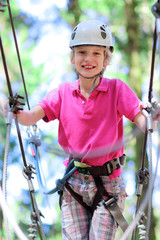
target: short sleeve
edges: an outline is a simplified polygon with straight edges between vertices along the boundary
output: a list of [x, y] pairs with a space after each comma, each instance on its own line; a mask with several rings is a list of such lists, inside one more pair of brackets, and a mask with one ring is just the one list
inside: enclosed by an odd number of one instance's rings
[[55, 119], [59, 119], [61, 103], [60, 90], [61, 89], [57, 88], [55, 89], [51, 90], [53, 91], [48, 92], [46, 96], [42, 99], [40, 101], [37, 105], [41, 106], [43, 109], [46, 115], [43, 119], [44, 121], [48, 122]]
[[121, 115], [123, 115], [131, 121], [133, 122], [134, 117], [140, 112], [139, 107], [140, 100], [139, 99], [136, 95], [125, 83], [121, 81], [119, 86], [118, 101], [118, 110]]

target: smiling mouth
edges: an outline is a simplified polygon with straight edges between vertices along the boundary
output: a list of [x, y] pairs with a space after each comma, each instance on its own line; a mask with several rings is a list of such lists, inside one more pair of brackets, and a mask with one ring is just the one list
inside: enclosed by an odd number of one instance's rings
[[87, 69], [91, 70], [89, 69], [94, 69], [95, 67], [96, 66], [83, 65], [82, 64], [82, 68], [89, 70]]

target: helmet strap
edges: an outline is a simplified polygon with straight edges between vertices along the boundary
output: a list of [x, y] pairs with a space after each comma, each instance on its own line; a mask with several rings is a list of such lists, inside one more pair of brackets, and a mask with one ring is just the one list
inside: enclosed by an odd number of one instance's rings
[[87, 92], [92, 93], [93, 89], [94, 91], [96, 81], [98, 76], [96, 76], [94, 80], [91, 88], [90, 91]]
[[99, 76], [101, 81], [101, 78], [105, 69], [104, 67], [103, 67], [100, 73], [97, 74], [91, 77], [86, 77], [79, 73], [75, 67], [75, 69], [76, 73], [84, 78], [88, 79], [92, 79], [95, 78], [93, 82], [92, 86], [90, 90], [86, 90], [86, 92], [92, 93], [93, 89], [94, 91], [96, 81]]
[[[75, 66], [74, 66], [76, 73], [84, 78], [88, 79], [92, 79], [95, 78], [92, 85], [91, 89], [89, 91], [85, 91], [90, 93], [94, 90], [95, 86], [95, 84], [98, 76], [99, 76], [101, 81], [101, 78], [105, 70], [105, 68], [103, 64], [102, 70], [97, 74], [91, 77], [86, 77], [82, 75], [82, 74], [78, 72]], [[106, 48], [105, 50], [104, 56], [104, 60], [105, 62], [106, 52]]]

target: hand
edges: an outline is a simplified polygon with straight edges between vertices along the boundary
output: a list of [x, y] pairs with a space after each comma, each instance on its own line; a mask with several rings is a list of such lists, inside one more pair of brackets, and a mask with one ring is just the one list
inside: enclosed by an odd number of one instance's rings
[[17, 94], [15, 96], [11, 97], [9, 97], [9, 103], [10, 109], [13, 113], [17, 114], [16, 113], [19, 111], [24, 109], [20, 106], [24, 106], [26, 104], [21, 102], [21, 101], [18, 100], [20, 99], [24, 99], [24, 97]]
[[147, 114], [150, 113], [151, 113], [152, 117], [153, 120], [156, 121], [160, 121], [160, 103], [155, 102], [157, 101], [152, 100], [151, 104], [150, 102], [146, 103], [141, 102], [139, 105], [140, 110], [143, 115], [147, 117]]
[[4, 117], [7, 118], [8, 112], [11, 112], [9, 111], [13, 112], [13, 118], [17, 118], [16, 117], [17, 112], [19, 112], [23, 110], [24, 109], [20, 106], [22, 106], [26, 104], [21, 102], [20, 103], [19, 98], [21, 99], [25, 99], [21, 96], [16, 94], [15, 96], [11, 97], [10, 96], [8, 101], [8, 99], [4, 101], [0, 101], [0, 109]]

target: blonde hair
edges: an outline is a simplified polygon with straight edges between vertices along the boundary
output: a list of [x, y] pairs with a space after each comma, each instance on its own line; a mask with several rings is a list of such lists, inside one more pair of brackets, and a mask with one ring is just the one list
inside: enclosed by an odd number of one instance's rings
[[110, 47], [106, 47], [105, 54], [105, 59], [107, 63], [107, 65], [109, 65], [112, 59], [113, 48], [112, 50]]

